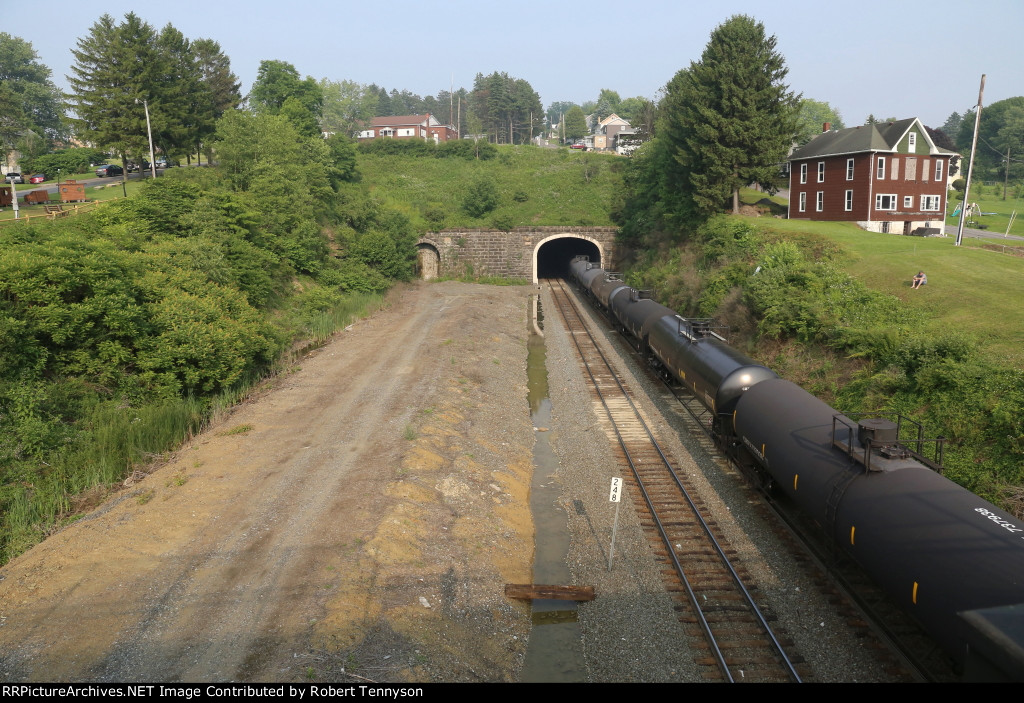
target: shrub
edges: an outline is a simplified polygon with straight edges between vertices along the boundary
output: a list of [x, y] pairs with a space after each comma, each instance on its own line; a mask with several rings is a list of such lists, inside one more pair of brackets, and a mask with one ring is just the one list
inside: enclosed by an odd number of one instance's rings
[[496, 213], [492, 216], [491, 221], [492, 226], [498, 230], [508, 232], [515, 228], [516, 224], [516, 218], [513, 212], [507, 210], [503, 210]]
[[494, 210], [498, 207], [500, 200], [496, 184], [492, 178], [486, 177], [481, 177], [471, 184], [462, 204], [463, 211], [468, 215], [475, 218], [481, 217]]

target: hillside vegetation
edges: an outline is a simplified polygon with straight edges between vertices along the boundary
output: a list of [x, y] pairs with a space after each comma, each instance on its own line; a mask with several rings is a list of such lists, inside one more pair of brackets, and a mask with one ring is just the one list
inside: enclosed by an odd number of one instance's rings
[[[733, 344], [845, 412], [874, 411], [899, 412], [926, 425], [928, 436], [942, 435], [950, 439], [946, 458], [947, 476], [987, 498], [1015, 509], [1024, 479], [1024, 372], [1020, 371], [1022, 315], [1016, 301], [1024, 285], [1024, 259], [969, 246], [954, 248], [950, 239], [923, 239], [864, 232], [850, 225], [720, 215], [691, 229], [648, 236], [647, 245], [638, 250], [628, 278], [635, 286], [657, 288], [657, 297], [684, 314], [719, 317], [734, 326]], [[919, 290], [910, 289], [910, 277], [920, 269], [927, 271], [930, 284]]]
[[506, 230], [521, 226], [566, 225], [613, 226], [612, 213], [622, 198], [622, 169], [626, 160], [619, 156], [531, 146], [501, 146], [465, 141], [435, 147], [422, 142], [406, 141], [379, 141], [360, 145], [358, 159], [359, 170], [370, 193], [389, 207], [402, 212], [419, 231], [480, 227]]
[[[373, 199], [356, 182], [354, 145], [347, 141], [303, 136], [283, 117], [229, 111], [217, 126], [218, 168], [174, 169], [158, 180], [145, 182], [128, 198], [97, 205], [91, 212], [54, 221], [9, 222], [0, 227], [0, 563], [18, 554], [138, 468], [196, 431], [211, 413], [238, 398], [255, 379], [291, 361], [292, 350], [317, 343], [375, 305], [392, 282], [412, 276], [416, 233], [407, 218]], [[281, 178], [280, 173], [301, 173], [303, 179]]]

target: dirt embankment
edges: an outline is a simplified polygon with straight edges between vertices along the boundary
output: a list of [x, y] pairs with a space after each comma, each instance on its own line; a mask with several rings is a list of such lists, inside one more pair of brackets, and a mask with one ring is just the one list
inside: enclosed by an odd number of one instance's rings
[[389, 307], [314, 353], [136, 485], [0, 570], [0, 676], [3, 680], [188, 681], [345, 680], [354, 676], [380, 681], [515, 681], [529, 631], [529, 609], [503, 597], [505, 582], [529, 582], [534, 541], [528, 503], [533, 433], [526, 403], [525, 370], [528, 289], [443, 283], [411, 286], [394, 293]]

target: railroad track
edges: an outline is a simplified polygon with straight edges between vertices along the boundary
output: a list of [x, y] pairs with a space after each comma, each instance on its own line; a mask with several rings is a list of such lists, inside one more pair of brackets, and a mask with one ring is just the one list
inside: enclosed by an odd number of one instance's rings
[[709, 681], [780, 682], [802, 680], [796, 665], [802, 661], [785, 650], [793, 645], [774, 633], [754, 599], [755, 588], [746, 585], [750, 580], [741, 564], [733, 564], [733, 552], [691, 487], [685, 474], [675, 471], [676, 463], [659, 444], [626, 387], [599, 348], [562, 280], [552, 279], [546, 282], [592, 385], [594, 397], [604, 411], [610, 429], [632, 474], [628, 479], [636, 494], [643, 497], [648, 516], [642, 521], [664, 566], [663, 573], [670, 589], [682, 602], [677, 609], [695, 647], [696, 659], [703, 677]]
[[[766, 522], [777, 522], [781, 528], [776, 533], [805, 567], [847, 623], [853, 636], [862, 641], [876, 639], [873, 649], [882, 667], [900, 680], [913, 681], [948, 682], [957, 681], [952, 662], [908, 615], [898, 607], [851, 560], [839, 558], [831, 544], [814, 538], [818, 530], [794, 507], [776, 499], [758, 503], [755, 507]], [[663, 390], [662, 399], [668, 406], [677, 408], [677, 417], [690, 436], [720, 468], [729, 473], [746, 475], [746, 481], [756, 485], [757, 478], [732, 455], [724, 452], [714, 438], [712, 416], [692, 393], [666, 380], [664, 376], [647, 369]], [[638, 354], [636, 346], [626, 339], [626, 346]], [[614, 328], [615, 322], [602, 312], [602, 316]]]

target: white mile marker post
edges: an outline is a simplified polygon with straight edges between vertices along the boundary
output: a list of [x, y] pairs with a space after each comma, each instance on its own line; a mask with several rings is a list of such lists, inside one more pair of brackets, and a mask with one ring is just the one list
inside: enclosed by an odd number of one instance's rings
[[611, 542], [609, 552], [609, 571], [611, 571], [613, 562], [614, 552], [614, 546], [617, 530], [617, 526], [619, 515], [620, 503], [622, 487], [622, 479], [619, 477], [612, 477], [611, 482], [610, 494], [609, 501], [616, 504]]

